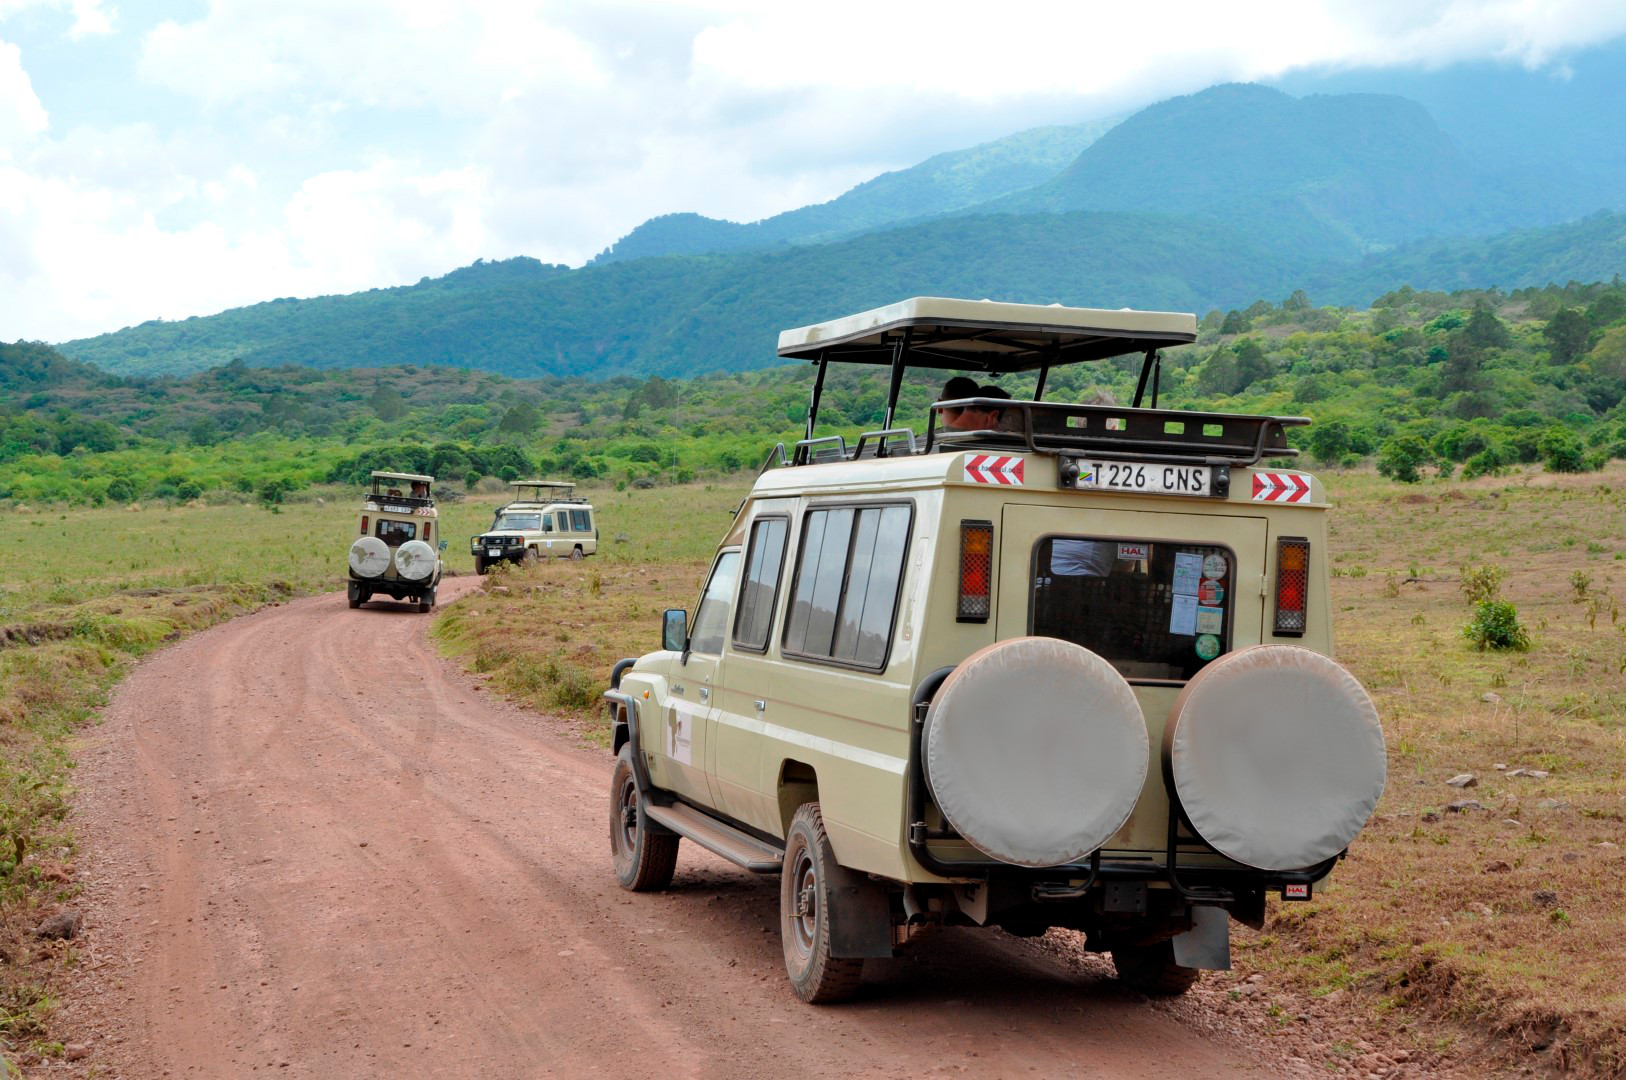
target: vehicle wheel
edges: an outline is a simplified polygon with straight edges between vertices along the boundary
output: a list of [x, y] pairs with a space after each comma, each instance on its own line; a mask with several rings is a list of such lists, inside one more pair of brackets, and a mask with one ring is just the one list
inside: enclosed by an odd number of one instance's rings
[[362, 602], [362, 593], [360, 585], [354, 582], [350, 582], [347, 586], [347, 592], [348, 608], [355, 609], [359, 608]]
[[487, 573], [486, 561], [481, 557], [476, 556], [474, 559], [474, 566], [476, 574], [482, 576]]
[[579, 560], [583, 558], [583, 552], [580, 545], [576, 545], [572, 550], [569, 556], [570, 560]]
[[658, 891], [668, 886], [673, 878], [680, 837], [671, 834], [651, 832], [643, 813], [632, 765], [631, 744], [621, 747], [612, 776], [610, 814], [610, 836], [613, 865], [620, 884], [629, 891]]
[[420, 610], [425, 612], [432, 611], [436, 604], [437, 600], [437, 589], [432, 589], [420, 599]]
[[830, 869], [837, 865], [824, 828], [818, 803], [805, 803], [795, 813], [787, 837], [781, 889], [781, 919], [782, 943], [788, 977], [797, 995], [807, 1003], [826, 1003], [846, 1000], [856, 992], [862, 979], [863, 958], [838, 958], [831, 956], [830, 907], [836, 900], [830, 889]]
[[524, 563], [528, 566], [532, 566], [539, 561], [539, 555], [537, 551], [534, 547], [526, 547], [523, 559]]
[[1172, 939], [1149, 945], [1120, 947], [1110, 950], [1119, 979], [1129, 986], [1149, 996], [1160, 997], [1177, 996], [1186, 992], [1197, 982], [1200, 973], [1198, 969], [1182, 967], [1174, 963]]

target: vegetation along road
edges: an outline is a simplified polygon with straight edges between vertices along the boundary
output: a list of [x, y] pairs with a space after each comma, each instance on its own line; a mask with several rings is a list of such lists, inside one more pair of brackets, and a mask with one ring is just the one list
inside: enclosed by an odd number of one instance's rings
[[[671, 894], [633, 896], [618, 889], [609, 870], [605, 818], [610, 759], [543, 717], [495, 699], [437, 654], [425, 636], [430, 620], [388, 603], [349, 612], [338, 593], [266, 609], [197, 635], [153, 657], [123, 683], [81, 756], [80, 836], [93, 857], [84, 981], [72, 1024], [90, 1034], [97, 1075], [226, 1077], [268, 1070], [280, 1076], [821, 1076], [983, 1073], [1128, 1077], [1282, 1075], [1279, 1058], [1155, 1010], [1111, 981], [998, 934], [949, 934], [877, 969], [857, 1005], [819, 1010], [799, 1004], [782, 979], [773, 879], [753, 878], [689, 846]], [[445, 599], [469, 593], [476, 579], [448, 581]]]

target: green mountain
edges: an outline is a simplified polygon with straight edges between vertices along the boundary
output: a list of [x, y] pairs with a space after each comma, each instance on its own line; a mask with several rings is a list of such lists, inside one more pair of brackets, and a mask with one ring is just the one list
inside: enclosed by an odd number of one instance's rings
[[882, 174], [825, 203], [807, 206], [749, 224], [713, 219], [689, 212], [664, 215], [643, 223], [592, 261], [596, 264], [669, 254], [698, 254], [823, 242], [972, 206], [1046, 181], [1075, 159], [1081, 151], [1117, 123], [1115, 118], [1074, 125], [1035, 128], [966, 149], [939, 154], [911, 168]]
[[1185, 214], [1248, 227], [1264, 222], [1304, 251], [1331, 257], [1349, 257], [1412, 239], [1473, 226], [1478, 184], [1467, 162], [1421, 106], [1398, 97], [1368, 94], [1296, 98], [1264, 86], [1231, 84], [1151, 105], [1102, 136], [1056, 177], [1029, 190], [971, 209], [970, 213], [1090, 210]]

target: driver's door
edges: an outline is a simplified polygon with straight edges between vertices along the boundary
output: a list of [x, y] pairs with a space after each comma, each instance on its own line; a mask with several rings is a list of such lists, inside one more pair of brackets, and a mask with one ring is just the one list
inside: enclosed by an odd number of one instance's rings
[[715, 698], [721, 674], [723, 645], [728, 629], [737, 580], [740, 555], [738, 548], [721, 551], [704, 588], [690, 631], [688, 646], [683, 658], [673, 668], [668, 684], [669, 700], [662, 722], [659, 745], [671, 789], [711, 808], [717, 805], [707, 774], [707, 741], [712, 726], [707, 722], [715, 709]]

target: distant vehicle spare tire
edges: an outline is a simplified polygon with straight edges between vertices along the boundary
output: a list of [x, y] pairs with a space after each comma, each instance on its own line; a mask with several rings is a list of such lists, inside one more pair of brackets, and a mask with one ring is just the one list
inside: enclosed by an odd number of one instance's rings
[[391, 557], [388, 547], [381, 539], [371, 536], [364, 536], [357, 539], [351, 546], [348, 558], [349, 566], [359, 577], [374, 578], [381, 576], [390, 565]]
[[412, 581], [426, 581], [434, 574], [437, 558], [436, 551], [426, 542], [414, 539], [405, 542], [398, 547], [395, 554], [396, 569], [399, 576]]
[[1348, 671], [1328, 657], [1298, 646], [1264, 645], [1241, 649], [1206, 666], [1189, 682], [1173, 704], [1165, 729], [1164, 762], [1169, 780], [1192, 827], [1214, 849], [1237, 862], [1263, 870], [1291, 870], [1311, 867], [1341, 853], [1366, 824], [1386, 784], [1386, 755], [1378, 713], [1366, 692]]
[[947, 823], [980, 852], [1002, 862], [1034, 868], [1084, 860], [1125, 824], [1142, 791], [1148, 768], [1149, 744], [1144, 717], [1130, 686], [1105, 659], [1078, 645], [1051, 638], [1027, 637], [998, 642], [971, 655], [948, 676], [930, 704], [922, 736], [922, 758], [928, 786]]

